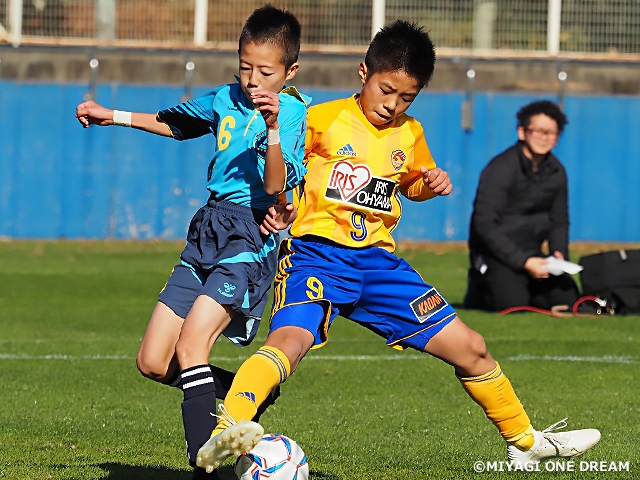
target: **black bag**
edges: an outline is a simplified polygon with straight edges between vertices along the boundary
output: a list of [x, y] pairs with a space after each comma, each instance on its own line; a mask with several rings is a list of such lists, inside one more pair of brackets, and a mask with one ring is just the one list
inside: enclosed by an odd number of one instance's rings
[[618, 250], [583, 256], [579, 262], [584, 268], [580, 273], [583, 295], [592, 295], [607, 301], [608, 308], [613, 309], [611, 313], [622, 314], [635, 314], [640, 313], [640, 250]]

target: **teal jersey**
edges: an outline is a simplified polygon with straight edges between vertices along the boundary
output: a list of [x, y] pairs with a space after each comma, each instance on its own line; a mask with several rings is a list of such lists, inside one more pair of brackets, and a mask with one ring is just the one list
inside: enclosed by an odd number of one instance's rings
[[[210, 133], [216, 137], [212, 159], [209, 165], [207, 187], [211, 192], [211, 198], [217, 201], [226, 201], [260, 210], [266, 210], [268, 206], [276, 202], [277, 196], [267, 194], [264, 189], [264, 171], [267, 135], [266, 125], [261, 114], [244, 94], [239, 83], [220, 86], [200, 97], [158, 112], [158, 118], [168, 125], [174, 138], [180, 140], [195, 138]], [[302, 179], [306, 171], [303, 163], [306, 122], [306, 107], [311, 99], [300, 93], [293, 87], [287, 87], [279, 93], [280, 107], [278, 118], [281, 146], [286, 168], [285, 191], [294, 188]]]

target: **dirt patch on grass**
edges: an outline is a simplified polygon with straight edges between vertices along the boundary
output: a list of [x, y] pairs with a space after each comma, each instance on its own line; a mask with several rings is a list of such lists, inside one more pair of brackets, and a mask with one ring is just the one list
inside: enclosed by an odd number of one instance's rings
[[[36, 253], [42, 251], [46, 245], [54, 243], [69, 243], [79, 249], [88, 248], [98, 248], [104, 253], [118, 253], [125, 251], [165, 252], [172, 250], [180, 251], [184, 244], [184, 240], [132, 240], [128, 239], [116, 240], [88, 240], [84, 239], [72, 240], [44, 240], [40, 239], [32, 240], [4, 238], [0, 237], [0, 243], [19, 243], [27, 245], [32, 245]], [[467, 241], [445, 241], [441, 242], [419, 241], [398, 241], [397, 246], [398, 251], [407, 252], [428, 252], [437, 254], [456, 253], [468, 253]], [[589, 254], [613, 250], [626, 249], [624, 250], [640, 249], [640, 243], [604, 242], [575, 242], [570, 244], [570, 250], [572, 257], [578, 257]]]
[[467, 242], [465, 241], [430, 242], [424, 241], [401, 241], [397, 243], [397, 250], [404, 252], [426, 252], [438, 254], [455, 253], [465, 253], [468, 251]]
[[[464, 253], [468, 252], [467, 241], [430, 242], [422, 241], [402, 241], [397, 243], [397, 247], [399, 251], [408, 252], [414, 252], [418, 251], [438, 254], [453, 253]], [[590, 254], [614, 250], [625, 249], [623, 250], [640, 249], [640, 243], [592, 242], [576, 242], [570, 244], [570, 252], [572, 257], [579, 257]]]
[[571, 244], [570, 251], [572, 255], [583, 255], [615, 250], [631, 250], [640, 249], [640, 243], [608, 243], [586, 242], [577, 242]]

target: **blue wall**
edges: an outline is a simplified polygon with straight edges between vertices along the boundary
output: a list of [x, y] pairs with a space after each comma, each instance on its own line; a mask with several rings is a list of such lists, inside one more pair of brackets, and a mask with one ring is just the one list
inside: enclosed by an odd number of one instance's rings
[[[73, 115], [87, 90], [85, 85], [43, 85], [0, 82], [0, 236], [19, 238], [182, 238], [192, 214], [206, 201], [205, 179], [213, 136], [180, 143], [127, 128], [82, 128]], [[570, 194], [571, 240], [640, 242], [640, 97], [568, 96], [564, 106], [570, 122], [555, 152], [568, 169]], [[475, 94], [473, 131], [465, 132], [460, 128], [463, 93], [423, 93], [417, 98], [409, 112], [422, 122], [435, 160], [449, 172], [455, 187], [451, 196], [422, 203], [404, 202], [404, 217], [394, 236], [400, 240], [465, 240], [479, 173], [489, 159], [515, 142], [515, 112], [525, 103], [545, 95], [483, 93]], [[103, 85], [97, 88], [96, 99], [107, 107], [151, 112], [180, 102], [183, 88]], [[304, 89], [318, 103], [350, 94], [351, 92]], [[195, 89], [194, 96], [203, 93], [205, 89]]]

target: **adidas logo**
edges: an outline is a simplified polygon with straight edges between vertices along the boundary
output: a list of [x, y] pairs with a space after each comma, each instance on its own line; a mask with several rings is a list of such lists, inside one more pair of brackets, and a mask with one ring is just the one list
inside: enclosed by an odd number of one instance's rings
[[243, 397], [249, 400], [254, 404], [255, 404], [255, 394], [252, 392], [240, 392], [235, 396]]
[[337, 155], [350, 156], [354, 157], [357, 155], [350, 144], [346, 144], [337, 151]]

